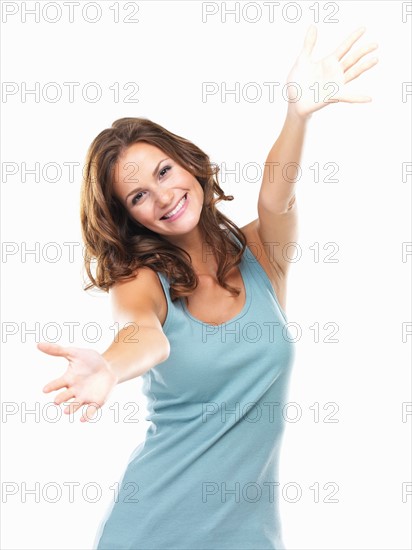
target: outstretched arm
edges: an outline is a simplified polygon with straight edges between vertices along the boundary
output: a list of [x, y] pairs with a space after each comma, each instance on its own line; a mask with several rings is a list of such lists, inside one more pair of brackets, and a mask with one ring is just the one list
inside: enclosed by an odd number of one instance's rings
[[332, 103], [340, 102], [361, 103], [372, 101], [370, 97], [362, 95], [352, 95], [347, 92], [346, 84], [359, 76], [377, 63], [377, 58], [368, 59], [362, 63], [358, 63], [365, 55], [377, 48], [377, 44], [369, 44], [353, 52], [352, 47], [365, 31], [363, 27], [354, 32], [332, 53], [317, 62], [312, 60], [312, 52], [316, 42], [317, 32], [313, 24], [306, 34], [303, 48], [287, 78], [289, 103], [285, 122], [278, 138], [267, 156], [258, 201], [258, 212], [257, 229], [262, 242], [280, 242], [280, 247], [271, 247], [275, 250], [269, 259], [277, 272], [286, 275], [289, 262], [283, 258], [282, 251], [283, 245], [296, 239], [297, 229], [297, 217], [295, 189], [307, 123], [314, 112]]

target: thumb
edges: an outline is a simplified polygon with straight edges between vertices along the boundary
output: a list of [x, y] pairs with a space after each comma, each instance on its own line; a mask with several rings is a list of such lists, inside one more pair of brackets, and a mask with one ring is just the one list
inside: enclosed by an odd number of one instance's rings
[[37, 344], [37, 348], [41, 351], [47, 354], [54, 356], [68, 357], [70, 355], [70, 351], [69, 348], [66, 348], [57, 344], [46, 342], [40, 342]]

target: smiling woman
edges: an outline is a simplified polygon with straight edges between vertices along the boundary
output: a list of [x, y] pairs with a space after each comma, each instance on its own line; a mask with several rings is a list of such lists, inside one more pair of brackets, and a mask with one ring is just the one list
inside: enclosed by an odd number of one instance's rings
[[[358, 102], [369, 101], [368, 97], [347, 95], [343, 85], [376, 64], [373, 59], [357, 67], [357, 62], [376, 45], [371, 45], [342, 59], [364, 30], [357, 30], [328, 57], [314, 64], [310, 58], [317, 34], [313, 26], [306, 35], [304, 47], [287, 80], [306, 91], [298, 102], [291, 100], [283, 129], [268, 155], [257, 203], [259, 217], [241, 229], [217, 209], [218, 202], [234, 198], [225, 194], [217, 182], [218, 168], [212, 165], [208, 155], [191, 142], [144, 118], [121, 118], [99, 134], [89, 147], [81, 197], [81, 225], [86, 248], [85, 267], [91, 282], [85, 289], [95, 286], [112, 294], [116, 321], [126, 323], [106, 352], [39, 344], [41, 351], [69, 359], [69, 366], [62, 377], [49, 383], [43, 391], [66, 389], [55, 398], [56, 404], [75, 398], [74, 413], [85, 403], [102, 407], [116, 384], [142, 375], [144, 393], [147, 399], [149, 427], [144, 441], [133, 451], [113, 502], [99, 528], [94, 547], [100, 550], [127, 549], [178, 550], [257, 549], [284, 550], [279, 510], [279, 451], [285, 425], [283, 409], [287, 402], [289, 381], [294, 360], [294, 341], [284, 308], [288, 264], [282, 253], [284, 246], [297, 238], [297, 204], [294, 178], [282, 168], [299, 165], [307, 120], [312, 113], [329, 104], [324, 94], [316, 103], [311, 93], [315, 80], [324, 91], [331, 80], [343, 86], [338, 101]], [[263, 245], [280, 244], [269, 255]], [[96, 274], [92, 274], [91, 263], [96, 262]], [[276, 167], [270, 174], [267, 166]]]
[[[114, 344], [103, 355], [112, 370], [125, 379], [141, 374], [151, 423], [144, 444], [137, 447], [130, 458], [115, 505], [110, 506], [96, 536], [95, 546], [98, 550], [118, 548], [242, 548], [282, 547], [275, 485], [259, 504], [249, 502], [250, 494], [239, 506], [238, 499], [223, 505], [220, 501], [221, 484], [235, 485], [244, 493], [252, 479], [261, 491], [276, 483], [277, 461], [275, 450], [283, 431], [283, 421], [276, 411], [267, 412], [256, 427], [245, 419], [245, 415], [254, 415], [269, 402], [284, 403], [294, 348], [291, 341], [282, 340], [286, 320], [267, 275], [253, 257], [242, 232], [215, 207], [219, 200], [229, 200], [217, 183], [217, 169], [197, 146], [148, 120], [127, 118], [116, 121], [110, 129], [101, 133], [91, 145], [83, 188], [81, 216], [84, 240], [88, 246], [87, 269], [90, 274], [90, 257], [97, 258], [97, 273], [94, 283], [101, 288], [112, 288], [119, 320], [137, 322], [143, 344], [133, 347], [136, 365], [133, 374], [119, 365], [120, 352]], [[148, 359], [149, 331], [159, 333], [155, 348], [169, 353]], [[227, 406], [243, 411], [234, 419], [220, 417]], [[138, 501], [130, 505], [127, 489], [132, 486], [138, 487]], [[222, 336], [227, 324], [235, 328], [236, 336]], [[204, 414], [210, 404], [218, 402], [215, 414]], [[255, 449], [261, 454], [248, 462], [246, 456]], [[150, 279], [147, 268], [157, 273], [159, 280]], [[256, 339], [253, 328], [267, 329]], [[157, 312], [157, 319], [148, 317], [149, 308]], [[247, 403], [257, 403], [252, 413]], [[236, 466], [239, 460], [246, 460], [242, 468]], [[272, 355], [275, 340], [277, 356]], [[231, 452], [237, 445], [238, 453]]]

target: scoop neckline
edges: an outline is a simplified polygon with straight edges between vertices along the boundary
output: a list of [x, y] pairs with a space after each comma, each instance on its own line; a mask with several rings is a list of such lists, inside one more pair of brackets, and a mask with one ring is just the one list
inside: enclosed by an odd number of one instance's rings
[[186, 314], [194, 321], [203, 326], [220, 328], [221, 327], [235, 322], [244, 316], [248, 310], [250, 306], [251, 300], [252, 288], [249, 284], [249, 278], [245, 268], [244, 258], [242, 254], [240, 263], [238, 265], [239, 271], [243, 282], [245, 294], [245, 302], [243, 307], [241, 311], [236, 315], [232, 318], [222, 323], [218, 324], [211, 323], [207, 323], [193, 316], [188, 309], [185, 302], [184, 298], [181, 299], [183, 309]]

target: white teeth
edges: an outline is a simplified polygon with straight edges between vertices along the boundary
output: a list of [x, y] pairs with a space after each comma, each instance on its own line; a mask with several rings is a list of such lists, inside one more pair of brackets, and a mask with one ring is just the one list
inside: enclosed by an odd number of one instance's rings
[[175, 209], [171, 211], [171, 212], [164, 216], [164, 218], [169, 218], [178, 212], [181, 208], [186, 199], [185, 200], [186, 195], [185, 195], [178, 204]]

